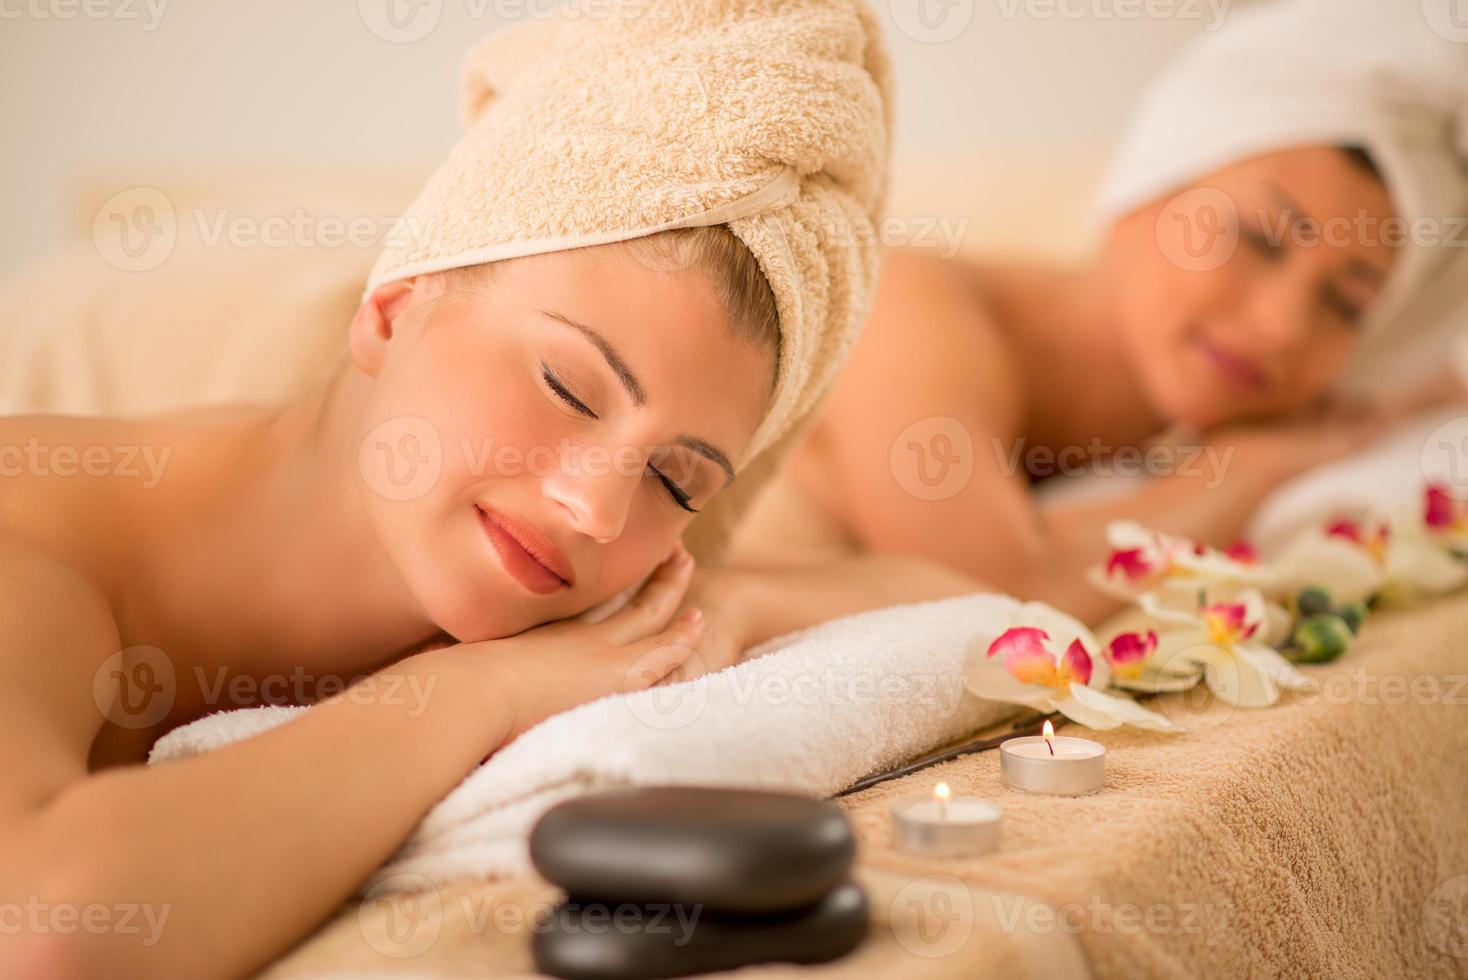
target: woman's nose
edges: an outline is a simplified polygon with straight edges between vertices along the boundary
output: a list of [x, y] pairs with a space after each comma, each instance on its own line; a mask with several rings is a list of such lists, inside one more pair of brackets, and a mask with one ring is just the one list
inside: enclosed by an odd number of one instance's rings
[[1266, 277], [1251, 290], [1248, 322], [1254, 347], [1260, 354], [1285, 354], [1300, 348], [1308, 341], [1315, 314], [1314, 285], [1302, 276], [1281, 275]]
[[610, 543], [622, 534], [642, 478], [641, 470], [632, 473], [629, 465], [611, 465], [595, 468], [587, 467], [555, 474], [546, 480], [545, 493], [565, 510], [574, 529], [600, 543]]

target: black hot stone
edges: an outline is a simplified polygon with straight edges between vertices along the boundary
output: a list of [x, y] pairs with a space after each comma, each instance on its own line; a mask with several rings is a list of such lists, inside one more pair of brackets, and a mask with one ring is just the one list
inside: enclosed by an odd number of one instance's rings
[[719, 912], [766, 913], [810, 906], [848, 876], [855, 849], [854, 836], [842, 811], [834, 805], [785, 794], [693, 787], [645, 787], [607, 791], [577, 798], [553, 807], [537, 822], [530, 839], [531, 861], [542, 876], [582, 900], [595, 899], [616, 903], [679, 903]]
[[766, 962], [822, 963], [847, 954], [860, 943], [868, 927], [868, 906], [861, 888], [848, 881], [831, 890], [814, 906], [800, 911], [760, 916], [741, 916], [713, 912], [694, 906], [597, 902], [569, 899], [536, 924], [531, 946], [537, 971], [568, 980], [650, 980], [723, 970]]

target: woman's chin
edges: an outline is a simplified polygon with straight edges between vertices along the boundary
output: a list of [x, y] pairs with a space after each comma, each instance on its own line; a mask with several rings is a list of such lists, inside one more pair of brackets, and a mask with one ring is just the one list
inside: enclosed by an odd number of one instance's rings
[[523, 596], [512, 594], [509, 589], [499, 590], [492, 588], [462, 589], [456, 582], [443, 580], [443, 576], [434, 573], [431, 581], [422, 582], [415, 591], [420, 605], [429, 618], [443, 631], [462, 643], [479, 642], [509, 637], [552, 619], [545, 609]]
[[1154, 399], [1160, 414], [1172, 426], [1181, 426], [1201, 431], [1215, 428], [1243, 415], [1242, 407], [1223, 395], [1206, 379], [1190, 378], [1180, 371], [1168, 380]]

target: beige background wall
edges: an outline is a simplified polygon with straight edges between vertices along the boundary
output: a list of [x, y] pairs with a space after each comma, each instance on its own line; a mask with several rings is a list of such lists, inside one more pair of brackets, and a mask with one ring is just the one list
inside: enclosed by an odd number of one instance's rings
[[[0, 175], [0, 206], [6, 217], [0, 243], [0, 275], [17, 269], [91, 222], [75, 192], [83, 184], [121, 187], [165, 173], [174, 180], [181, 165], [207, 176], [223, 163], [246, 170], [303, 164], [343, 171], [388, 164], [419, 166], [439, 156], [454, 138], [456, 71], [462, 52], [479, 37], [565, 0], [0, 0]], [[897, 205], [913, 215], [935, 210], [969, 217], [969, 241], [1019, 243], [1073, 234], [1090, 173], [1112, 140], [1141, 82], [1186, 38], [1218, 21], [1220, 0], [1146, 0], [873, 0], [887, 30], [899, 77]], [[393, 3], [402, 31], [386, 19]]]

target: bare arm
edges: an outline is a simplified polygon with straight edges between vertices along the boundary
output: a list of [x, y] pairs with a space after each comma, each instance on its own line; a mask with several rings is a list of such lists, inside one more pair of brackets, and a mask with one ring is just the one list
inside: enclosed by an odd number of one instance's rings
[[763, 641], [836, 618], [886, 606], [940, 599], [994, 589], [952, 568], [911, 555], [874, 553], [805, 564], [777, 565], [744, 564], [701, 571], [692, 586], [687, 599], [706, 611], [711, 624], [698, 648], [699, 661], [685, 666], [674, 679], [719, 669], [738, 661], [745, 651]]
[[276, 730], [205, 755], [157, 767], [130, 767], [88, 776], [84, 759], [102, 715], [91, 699], [92, 674], [117, 646], [105, 608], [87, 586], [43, 558], [9, 555], [0, 576], [11, 590], [1, 611], [0, 761], [8, 777], [0, 788], [0, 895], [31, 896], [40, 909], [140, 908], [135, 931], [50, 928], [0, 929], [0, 974], [39, 977], [232, 977], [254, 972], [314, 928], [406, 837], [417, 820], [490, 751], [546, 715], [607, 692], [651, 684], [679, 664], [699, 628], [684, 621], [664, 630], [686, 587], [687, 571], [664, 567], [630, 608], [597, 626], [557, 624], [507, 640], [448, 647], [408, 657]]

